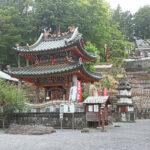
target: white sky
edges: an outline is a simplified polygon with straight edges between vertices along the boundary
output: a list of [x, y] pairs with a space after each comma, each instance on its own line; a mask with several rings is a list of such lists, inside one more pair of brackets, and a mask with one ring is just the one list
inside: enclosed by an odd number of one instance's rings
[[144, 6], [145, 5], [150, 5], [150, 0], [106, 0], [110, 5], [112, 9], [113, 7], [113, 9], [117, 7], [117, 6], [119, 3], [123, 11], [129, 10], [130, 11], [133, 13], [135, 13], [139, 8]]

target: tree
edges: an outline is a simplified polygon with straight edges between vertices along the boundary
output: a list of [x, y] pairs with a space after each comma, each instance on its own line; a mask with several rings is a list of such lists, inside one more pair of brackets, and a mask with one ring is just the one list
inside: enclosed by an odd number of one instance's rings
[[14, 66], [18, 63], [16, 63], [17, 61], [16, 54], [13, 48], [14, 47], [16, 43], [18, 43], [22, 45], [26, 45], [28, 41], [28, 43], [33, 43], [36, 39], [37, 37], [36, 26], [34, 26], [34, 21], [35, 23], [34, 17], [34, 13], [28, 13], [28, 15], [27, 15], [24, 13], [23, 12], [26, 6], [29, 6], [29, 0], [24, 1], [22, 0], [17, 1], [15, 0], [5, 0], [0, 6], [0, 54], [1, 52], [0, 59], [0, 64], [10, 64]]
[[123, 12], [119, 4], [117, 8], [117, 9], [113, 11], [112, 18], [114, 24], [117, 24], [118, 28], [125, 36], [125, 38], [129, 39], [129, 40], [133, 41], [133, 26], [134, 28], [133, 23], [133, 16], [130, 11], [127, 11]]
[[[124, 42], [126, 42], [121, 33], [116, 27], [116, 23], [112, 23], [112, 18], [110, 10], [107, 3], [103, 0], [20, 0], [18, 1], [14, 0], [10, 0], [0, 5], [0, 47], [1, 55], [0, 57], [1, 63], [8, 64], [12, 64], [12, 65], [16, 64], [16, 57], [15, 52], [12, 48], [16, 43], [20, 43], [20, 45], [26, 45], [27, 43], [31, 44], [35, 42], [39, 36], [40, 32], [43, 32], [43, 29], [52, 27], [52, 31], [60, 29], [62, 31], [66, 31], [69, 25], [73, 25], [78, 26], [81, 33], [83, 34], [85, 41], [90, 41], [96, 45], [97, 49], [97, 53], [102, 56], [102, 61], [105, 61], [105, 56], [104, 45], [106, 44], [110, 46], [111, 48], [116, 47], [116, 42], [121, 42], [119, 49], [120, 54], [123, 54], [124, 48]], [[29, 8], [31, 8], [35, 11], [29, 11]], [[120, 41], [116, 41], [117, 38]], [[113, 50], [116, 51], [116, 49]]]
[[[124, 51], [126, 44], [124, 43], [128, 42], [123, 38], [123, 34], [116, 28], [116, 24], [112, 23], [112, 19], [110, 10], [107, 4], [104, 0], [62, 0], [54, 0], [43, 0], [37, 0], [36, 11], [37, 9], [36, 16], [36, 23], [39, 27], [39, 31], [46, 26], [55, 29], [59, 26], [62, 30], [67, 29], [68, 25], [73, 24], [79, 27], [80, 32], [83, 33], [84, 38], [86, 41], [90, 41], [96, 45], [97, 49], [97, 54], [100, 54], [102, 57], [101, 61], [105, 61], [105, 56], [104, 45], [106, 44], [110, 45], [111, 49], [114, 48], [113, 51], [118, 50], [118, 51], [117, 55], [121, 56], [121, 60], [124, 56]], [[118, 49], [117, 48], [116, 44], [119, 43], [119, 50]], [[115, 59], [111, 59], [115, 62], [117, 60]], [[47, 4], [45, 7], [45, 3]]]
[[7, 83], [6, 81], [0, 80], [0, 106], [2, 111], [6, 116], [16, 111], [17, 110], [22, 110], [24, 108], [25, 96], [24, 92], [20, 89], [17, 88], [16, 85], [10, 84], [9, 82]]
[[[88, 42], [90, 41], [86, 42], [85, 48], [88, 52], [92, 52], [94, 54], [98, 56], [97, 53], [98, 55], [98, 50], [96, 46], [90, 42]], [[96, 60], [95, 62], [84, 62], [86, 69], [90, 71], [95, 71], [94, 65], [96, 64]]]
[[[11, 51], [12, 47], [13, 47], [14, 43], [19, 42], [20, 42], [21, 36], [19, 33], [21, 29], [16, 27], [19, 22], [19, 18], [17, 14], [17, 11], [12, 7], [6, 7], [8, 6], [4, 7], [5, 8], [0, 7], [0, 54], [1, 52], [0, 59], [0, 63], [10, 63], [10, 65], [13, 61], [11, 60], [15, 60], [15, 57], [13, 51]], [[9, 59], [10, 58], [12, 59]]]
[[135, 36], [145, 39], [146, 39], [150, 38], [150, 6], [145, 6], [141, 8], [140, 8], [137, 13], [136, 13], [134, 17], [135, 19], [134, 18], [135, 30]]

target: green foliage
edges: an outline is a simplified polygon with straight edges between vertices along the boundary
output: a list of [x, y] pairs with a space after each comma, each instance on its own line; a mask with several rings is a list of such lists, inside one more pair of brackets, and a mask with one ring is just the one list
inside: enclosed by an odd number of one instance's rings
[[113, 11], [113, 17], [112, 15], [113, 23], [117, 23], [118, 27], [125, 36], [128, 39], [132, 41], [133, 41], [133, 36], [139, 37], [145, 39], [146, 39], [150, 38], [150, 6], [147, 5], [139, 9], [135, 14], [136, 15], [132, 15], [131, 12], [127, 11], [123, 12], [120, 6], [118, 6], [116, 10]]
[[[18, 28], [16, 27], [18, 22], [19, 22], [18, 19], [17, 11], [13, 7], [9, 7], [5, 6], [7, 7], [0, 7], [0, 54], [1, 52], [0, 59], [0, 63], [6, 62], [4, 63], [10, 63], [12, 59], [10, 59], [10, 57], [14, 59], [15, 61], [14, 53], [11, 51], [10, 51], [15, 42], [20, 42], [20, 33], [19, 35], [20, 28]], [[8, 60], [9, 58], [10, 62]]]
[[135, 34], [136, 36], [141, 38], [146, 39], [150, 38], [150, 6], [145, 6], [141, 8], [140, 8], [136, 14], [135, 15], [134, 23], [135, 25]]
[[16, 85], [11, 84], [6, 82], [7, 81], [0, 80], [0, 107], [4, 108], [3, 109], [3, 112], [6, 114], [11, 114], [13, 112], [17, 110], [22, 110], [24, 106], [25, 99], [24, 92], [20, 89], [17, 88]]
[[88, 93], [85, 91], [83, 91], [82, 95], [82, 99], [83, 101], [88, 97]]
[[117, 8], [117, 9], [113, 11], [112, 18], [114, 24], [117, 24], [118, 29], [124, 34], [126, 38], [132, 41], [133, 39], [133, 26], [134, 28], [133, 23], [133, 16], [130, 11], [127, 11], [123, 12], [119, 4]]
[[[26, 45], [26, 43], [32, 44], [36, 41], [39, 35], [43, 29], [51, 27], [53, 31], [59, 28], [65, 32], [69, 25], [73, 25], [78, 26], [80, 31], [83, 35], [86, 41], [91, 41], [91, 43], [95, 43], [95, 45], [88, 43], [88, 48], [90, 52], [95, 52], [102, 57], [100, 61], [105, 61], [105, 54], [104, 45], [107, 44], [110, 48], [110, 53], [111, 61], [115, 63], [115, 56], [123, 58], [124, 56], [124, 50], [126, 45], [126, 41], [125, 39], [119, 30], [115, 22], [112, 21], [112, 16], [108, 5], [105, 0], [34, 0], [20, 0], [18, 1], [14, 0], [6, 1], [0, 5], [0, 54], [1, 52], [0, 59], [0, 63], [7, 64], [15, 65], [17, 59], [14, 51], [12, 48], [16, 43], [20, 43], [20, 45]], [[123, 21], [125, 26], [127, 20], [132, 17], [127, 13], [124, 18], [127, 18]], [[32, 11], [28, 11], [31, 5]], [[114, 56], [114, 52], [118, 54]], [[128, 31], [131, 33], [131, 30]]]
[[[92, 52], [93, 54], [97, 54], [98, 52], [98, 50], [96, 46], [90, 42], [88, 42], [90, 41], [86, 42], [85, 48], [88, 52]], [[95, 62], [86, 62], [84, 63], [87, 70], [92, 71], [92, 72], [95, 71], [94, 65], [96, 64], [96, 60]]]
[[26, 45], [27, 41], [32, 43], [35, 40], [36, 36], [35, 32], [33, 36], [33, 32], [35, 31], [35, 27], [33, 23], [35, 22], [34, 18], [32, 14], [27, 16], [24, 13], [23, 15], [24, 3], [21, 3], [23, 1], [18, 1], [19, 3], [16, 1], [11, 0], [8, 2], [9, 1], [3, 2], [0, 6], [0, 54], [1, 52], [0, 59], [0, 64], [8, 64], [15, 65], [17, 61], [17, 57], [15, 52], [13, 48], [17, 42], [23, 45]]
[[110, 82], [108, 78], [106, 77], [102, 79], [102, 87], [105, 88], [105, 87], [110, 88]]
[[92, 52], [96, 54], [98, 53], [98, 49], [94, 44], [89, 41], [87, 41], [85, 47], [86, 50], [90, 52]]

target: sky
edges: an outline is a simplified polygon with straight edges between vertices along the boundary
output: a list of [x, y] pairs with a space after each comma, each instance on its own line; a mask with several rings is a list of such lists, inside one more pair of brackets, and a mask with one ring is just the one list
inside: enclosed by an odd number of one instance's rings
[[133, 13], [135, 13], [139, 8], [144, 6], [145, 5], [150, 5], [150, 0], [105, 0], [110, 4], [111, 8], [115, 9], [119, 3], [123, 11], [129, 10], [130, 11]]

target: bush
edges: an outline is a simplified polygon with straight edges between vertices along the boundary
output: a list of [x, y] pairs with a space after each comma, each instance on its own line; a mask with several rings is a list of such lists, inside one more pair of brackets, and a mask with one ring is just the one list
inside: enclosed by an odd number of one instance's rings
[[0, 107], [2, 112], [6, 115], [10, 114], [16, 111], [21, 110], [24, 108], [25, 96], [24, 92], [21, 89], [17, 88], [17, 86], [9, 82], [8, 82], [1, 80], [0, 81]]

